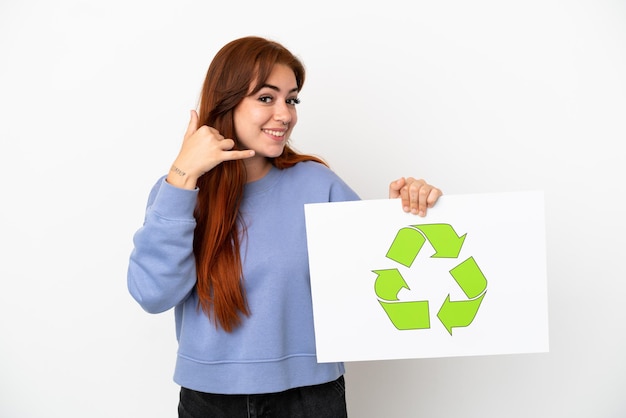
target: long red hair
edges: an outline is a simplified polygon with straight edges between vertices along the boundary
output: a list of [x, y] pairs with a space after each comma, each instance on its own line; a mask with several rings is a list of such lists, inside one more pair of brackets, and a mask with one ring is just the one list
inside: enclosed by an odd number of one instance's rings
[[[240, 254], [241, 235], [246, 227], [240, 223], [239, 209], [246, 180], [245, 164], [240, 160], [223, 162], [199, 178], [197, 184], [199, 191], [198, 200], [194, 215], [197, 222], [193, 246], [197, 270], [197, 292], [199, 299], [199, 307], [225, 331], [230, 332], [242, 323], [242, 317], [250, 315], [243, 284], [243, 272]], [[234, 124], [233, 111], [243, 98], [260, 90], [276, 64], [285, 64], [293, 70], [299, 92], [305, 80], [305, 70], [301, 62], [283, 46], [278, 43], [259, 37], [244, 37], [228, 43], [218, 52], [209, 66], [200, 97], [199, 114], [199, 124], [214, 127], [225, 137], [234, 139], [236, 150], [238, 146]], [[287, 145], [281, 155], [271, 160], [272, 164], [280, 169], [291, 167], [299, 162], [312, 160], [324, 164], [322, 160], [314, 156], [299, 154]]]

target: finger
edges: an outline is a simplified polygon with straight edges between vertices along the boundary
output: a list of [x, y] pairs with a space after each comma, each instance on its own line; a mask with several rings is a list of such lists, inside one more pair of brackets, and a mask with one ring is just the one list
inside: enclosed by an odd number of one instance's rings
[[411, 177], [406, 180], [406, 185], [401, 192], [404, 200], [403, 207], [406, 212], [410, 212], [417, 215], [420, 210], [420, 192], [425, 184], [424, 180], [417, 180]]
[[220, 135], [218, 145], [223, 152], [222, 154], [225, 160], [229, 160], [242, 159], [251, 157], [255, 155], [255, 150], [232, 150], [235, 146], [235, 141], [229, 138], [225, 138]]
[[190, 120], [185, 134], [185, 138], [187, 138], [197, 131], [198, 127], [198, 115], [196, 111], [191, 109], [190, 114]]
[[420, 184], [412, 183], [406, 187], [405, 186], [406, 191], [407, 207], [406, 211], [414, 214], [418, 214], [420, 207], [420, 191], [422, 188]]
[[235, 150], [236, 151], [224, 151], [223, 156], [223, 160], [225, 161], [229, 161], [249, 158], [254, 156], [256, 151], [252, 150], [243, 150], [239, 151]]
[[439, 188], [433, 187], [428, 195], [427, 202], [427, 207], [432, 208], [440, 197], [444, 194], [443, 193]]
[[416, 211], [419, 216], [425, 216], [427, 211], [428, 205], [428, 200], [430, 192], [432, 188], [426, 185], [422, 185], [419, 189], [417, 193], [417, 209]]
[[411, 210], [411, 189], [409, 184], [406, 185], [400, 189], [400, 195], [402, 203], [402, 207], [405, 212], [410, 212]]
[[231, 139], [222, 137], [220, 134], [216, 139], [218, 140], [218, 144], [219, 148], [223, 151], [227, 151], [232, 150], [235, 145], [235, 141]]
[[404, 177], [402, 177], [390, 183], [389, 188], [389, 198], [396, 198], [400, 197], [400, 191], [404, 185], [405, 185], [406, 181]]

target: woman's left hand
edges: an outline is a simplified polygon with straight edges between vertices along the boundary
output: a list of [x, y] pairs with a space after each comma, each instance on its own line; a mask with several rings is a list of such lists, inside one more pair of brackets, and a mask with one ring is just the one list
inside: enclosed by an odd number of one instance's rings
[[402, 198], [402, 207], [405, 212], [409, 212], [423, 217], [426, 215], [427, 209], [433, 207], [439, 197], [443, 194], [441, 190], [429, 184], [424, 180], [411, 177], [405, 178], [403, 177], [392, 182], [389, 187], [389, 198]]

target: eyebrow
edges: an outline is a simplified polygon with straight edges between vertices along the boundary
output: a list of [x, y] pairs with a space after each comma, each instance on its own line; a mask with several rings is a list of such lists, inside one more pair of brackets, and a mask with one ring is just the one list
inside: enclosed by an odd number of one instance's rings
[[[278, 92], [280, 92], [280, 88], [276, 86], [269, 84], [264, 84], [261, 86], [261, 90], [263, 88], [269, 88]], [[296, 92], [298, 91], [298, 87], [295, 87], [290, 90], [289, 91], [288, 93]]]

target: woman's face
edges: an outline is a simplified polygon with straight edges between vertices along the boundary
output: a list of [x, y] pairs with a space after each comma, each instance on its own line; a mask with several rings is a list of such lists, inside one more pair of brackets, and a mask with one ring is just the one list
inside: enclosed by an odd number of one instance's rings
[[298, 93], [295, 75], [291, 68], [277, 63], [263, 86], [258, 92], [243, 99], [234, 110], [234, 121], [236, 135], [242, 149], [250, 149], [255, 151], [255, 158], [270, 158], [280, 156], [287, 141], [297, 121], [296, 105], [298, 101], [297, 97]]

